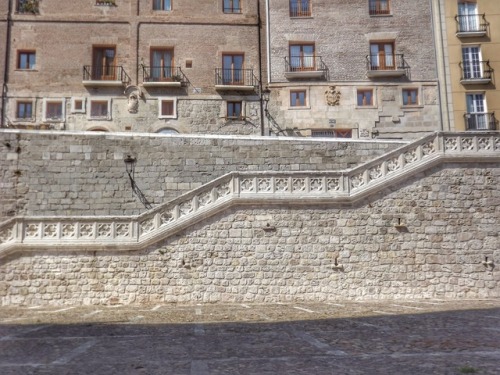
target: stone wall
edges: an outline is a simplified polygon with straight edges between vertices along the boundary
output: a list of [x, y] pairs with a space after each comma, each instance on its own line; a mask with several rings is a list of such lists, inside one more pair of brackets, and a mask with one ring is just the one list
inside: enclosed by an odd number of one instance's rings
[[0, 134], [0, 222], [13, 215], [80, 215], [122, 215], [137, 214], [145, 210], [132, 192], [123, 161], [127, 154], [137, 158], [135, 177], [138, 186], [153, 205], [165, 202], [231, 171], [272, 171], [341, 170], [355, 166], [395, 149], [405, 143], [385, 141], [376, 142], [321, 140], [290, 138], [193, 136], [163, 135], [135, 135], [127, 134], [18, 131], [2, 130]]
[[498, 164], [469, 164], [440, 165], [419, 174], [398, 186], [389, 187], [361, 203], [348, 207], [302, 206], [240, 207], [218, 214], [145, 251], [133, 253], [103, 252], [50, 254], [37, 251], [4, 259], [0, 267], [0, 300], [2, 305], [118, 304], [172, 302], [192, 303], [209, 302], [331, 301], [345, 299], [444, 298], [467, 298], [500, 297], [500, 274], [496, 268], [483, 264], [486, 259], [496, 261], [500, 258], [498, 231], [498, 220], [500, 216], [500, 169]]

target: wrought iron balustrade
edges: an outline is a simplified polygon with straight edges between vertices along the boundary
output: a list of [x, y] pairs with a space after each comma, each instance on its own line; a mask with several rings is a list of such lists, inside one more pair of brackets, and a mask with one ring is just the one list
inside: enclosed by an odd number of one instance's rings
[[389, 0], [373, 0], [369, 2], [369, 14], [372, 15], [386, 15], [390, 14], [390, 5]]
[[459, 15], [455, 16], [457, 27], [457, 33], [486, 33], [489, 25], [485, 17], [485, 14], [471, 14], [469, 15]]
[[187, 79], [180, 67], [170, 66], [162, 66], [158, 67], [154, 66], [151, 67], [147, 66], [142, 66], [142, 70], [143, 82], [149, 83], [152, 82], [179, 82], [183, 84], [187, 83]]
[[218, 86], [237, 86], [258, 87], [259, 83], [258, 79], [254, 74], [252, 69], [231, 69], [215, 68], [215, 84]]
[[407, 63], [404, 58], [404, 54], [394, 54], [390, 55], [379, 54], [375, 55], [370, 55], [366, 56], [367, 62], [367, 71], [382, 71], [401, 70], [405, 70], [409, 68]]
[[289, 13], [290, 17], [309, 17], [312, 15], [311, 6], [311, 1], [309, 0], [290, 0], [290, 9]]
[[83, 69], [83, 81], [120, 81], [125, 84], [127, 84], [130, 82], [130, 78], [127, 74], [122, 66], [97, 66], [85, 65]]
[[466, 113], [464, 116], [465, 122], [465, 126], [466, 130], [497, 130], [497, 121], [494, 113]]
[[318, 71], [327, 72], [327, 66], [323, 61], [321, 56], [313, 55], [311, 56], [295, 56], [285, 57], [285, 70], [287, 73], [294, 72], [305, 72], [312, 71], [310, 72]]
[[467, 80], [491, 80], [492, 76], [493, 69], [490, 65], [489, 61], [478, 61], [476, 62], [471, 61], [467, 62], [460, 62], [459, 65], [461, 69], [461, 74], [462, 72], [461, 79], [462, 81]]

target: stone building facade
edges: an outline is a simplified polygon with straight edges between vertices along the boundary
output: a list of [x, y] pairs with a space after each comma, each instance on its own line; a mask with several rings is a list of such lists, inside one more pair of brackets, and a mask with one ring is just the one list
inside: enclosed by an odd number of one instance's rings
[[444, 72], [442, 81], [449, 114], [449, 127], [458, 131], [467, 130], [500, 130], [498, 115], [500, 111], [500, 91], [497, 86], [496, 77], [500, 71], [500, 10], [498, 2], [494, 0], [454, 1], [445, 1], [441, 0], [436, 8], [436, 17], [440, 22], [443, 45], [443, 60]]
[[191, 0], [175, 2], [168, 0], [155, 1], [121, 0], [112, 1], [86, 0], [63, 2], [56, 0], [9, 0], [12, 7], [11, 16], [13, 21], [9, 40], [8, 91], [3, 125], [14, 128], [154, 132], [261, 134], [261, 127], [259, 25], [259, 2], [252, 1], [230, 2], [222, 0], [206, 2]]
[[272, 131], [283, 134], [322, 136], [345, 136], [359, 138], [382, 137], [386, 138], [417, 137], [440, 128], [440, 109], [431, 6], [429, 2], [374, 0], [276, 0], [269, 2], [268, 77], [271, 96], [268, 106], [268, 122]]

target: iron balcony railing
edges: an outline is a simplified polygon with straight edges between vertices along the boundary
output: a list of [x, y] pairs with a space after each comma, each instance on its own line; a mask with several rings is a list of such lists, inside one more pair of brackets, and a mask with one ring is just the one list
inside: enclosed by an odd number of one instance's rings
[[289, 11], [290, 17], [309, 17], [312, 15], [311, 8], [311, 1], [309, 0], [290, 0], [290, 8], [289, 6], [290, 12]]
[[405, 70], [409, 67], [404, 58], [404, 54], [396, 54], [390, 55], [379, 54], [375, 55], [370, 55], [366, 56], [367, 62], [367, 69], [370, 71], [380, 71], [401, 70]]
[[27, 13], [38, 14], [39, 12], [39, 0], [18, 0], [16, 6], [16, 11], [19, 13]]
[[462, 74], [461, 81], [472, 80], [491, 80], [493, 70], [490, 65], [488, 61], [484, 61], [470, 62], [470, 61], [465, 63], [460, 61], [459, 65], [461, 69]]
[[183, 86], [183, 84], [187, 83], [187, 79], [180, 67], [170, 66], [156, 67], [142, 66], [142, 70], [143, 82], [149, 83], [150, 82], [180, 82]]
[[485, 14], [472, 14], [470, 15], [459, 15], [455, 16], [457, 27], [457, 33], [486, 33], [489, 23], [486, 21]]
[[464, 116], [465, 122], [465, 126], [466, 130], [497, 130], [497, 122], [494, 113], [466, 113]]
[[370, 0], [369, 3], [369, 14], [372, 15], [386, 15], [390, 14], [390, 0]]
[[122, 66], [97, 66], [85, 65], [83, 69], [83, 81], [120, 81], [126, 84], [130, 83], [130, 78], [127, 74]]
[[215, 68], [215, 84], [218, 86], [241, 86], [256, 87], [260, 84], [257, 78], [253, 73], [253, 69], [231, 69]]
[[327, 70], [326, 64], [322, 60], [321, 56], [314, 56], [295, 56], [285, 57], [285, 70], [287, 73], [292, 72], [305, 72], [312, 71], [310, 72], [318, 71], [322, 71], [326, 72]]

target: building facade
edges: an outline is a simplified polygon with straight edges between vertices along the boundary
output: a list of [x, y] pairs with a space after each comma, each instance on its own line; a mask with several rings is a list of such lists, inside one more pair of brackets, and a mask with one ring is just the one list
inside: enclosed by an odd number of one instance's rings
[[82, 0], [67, 2], [55, 0], [10, 0], [12, 24], [7, 44], [9, 50], [8, 69], [8, 92], [5, 102], [4, 126], [14, 128], [154, 132], [261, 134], [259, 22], [259, 2], [247, 0], [222, 0], [206, 2], [195, 0], [176, 1], [166, 0]]
[[440, 129], [440, 113], [432, 15], [430, 2], [376, 0], [274, 0], [269, 3], [268, 67], [271, 95], [268, 108], [268, 119], [272, 132], [309, 136], [343, 136], [357, 138], [391, 138], [414, 137]]
[[438, 10], [442, 27], [444, 65], [446, 69], [446, 74], [443, 80], [446, 88], [446, 95], [448, 103], [450, 123], [452, 128], [459, 131], [468, 130], [498, 130], [498, 114], [500, 110], [500, 91], [496, 85], [496, 75], [500, 70], [500, 8], [497, 0], [458, 0], [456, 1], [439, 1]]

